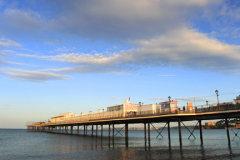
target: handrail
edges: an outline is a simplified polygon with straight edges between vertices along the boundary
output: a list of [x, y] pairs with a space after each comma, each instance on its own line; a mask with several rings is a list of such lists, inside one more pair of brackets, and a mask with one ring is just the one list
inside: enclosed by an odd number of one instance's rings
[[60, 124], [71, 123], [80, 122], [84, 122], [100, 120], [104, 120], [120, 118], [124, 118], [141, 117], [153, 116], [166, 115], [182, 114], [201, 113], [208, 112], [221, 111], [234, 110], [238, 110], [240, 109], [240, 105], [238, 104], [227, 103], [223, 104], [220, 104], [220, 106], [215, 106], [205, 107], [201, 106], [201, 108], [194, 107], [196, 108], [193, 110], [180, 110], [180, 108], [177, 109], [179, 110], [174, 110], [172, 111], [168, 109], [164, 110], [165, 109], [157, 110], [152, 110], [137, 112], [125, 113], [121, 110], [119, 111], [115, 111], [109, 112], [109, 111], [91, 114], [86, 115], [82, 115], [73, 117], [65, 118], [61, 120], [54, 122], [49, 122], [45, 123], [39, 122], [27, 122], [27, 125], [33, 125], [37, 123], [38, 123], [43, 126], [47, 125]]

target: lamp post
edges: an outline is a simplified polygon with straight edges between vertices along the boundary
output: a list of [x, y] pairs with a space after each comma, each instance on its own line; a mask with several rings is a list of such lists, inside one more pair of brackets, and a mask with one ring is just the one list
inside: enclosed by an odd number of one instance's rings
[[208, 105], [208, 101], [206, 101], [207, 108], [209, 108]]
[[139, 102], [139, 107], [140, 105], [139, 109], [140, 107], [140, 116], [141, 114], [141, 102]]
[[219, 97], [218, 92], [218, 90], [215, 91], [215, 92], [217, 96], [217, 100], [219, 109], [220, 110], [219, 100], [218, 95]]
[[170, 106], [171, 101], [171, 97], [169, 95], [168, 100], [169, 98], [169, 109], [171, 112], [171, 104]]

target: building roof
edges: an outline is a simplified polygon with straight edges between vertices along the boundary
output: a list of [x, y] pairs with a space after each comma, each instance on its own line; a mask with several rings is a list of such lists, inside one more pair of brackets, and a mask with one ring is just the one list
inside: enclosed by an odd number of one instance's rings
[[[169, 101], [165, 101], [167, 102], [161, 102], [159, 103], [160, 105], [169, 104]], [[178, 104], [178, 101], [170, 101], [171, 104]]]
[[51, 119], [56, 118], [60, 118], [65, 116], [63, 115], [57, 115], [59, 116], [55, 116], [51, 117]]

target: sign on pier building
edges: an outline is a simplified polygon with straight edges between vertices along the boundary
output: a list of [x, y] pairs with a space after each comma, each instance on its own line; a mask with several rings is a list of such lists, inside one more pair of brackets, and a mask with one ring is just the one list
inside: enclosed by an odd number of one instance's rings
[[137, 106], [138, 108], [139, 104], [134, 104], [129, 102], [127, 98], [126, 101], [122, 104], [115, 105], [113, 106], [107, 107], [107, 111], [117, 111], [122, 110], [123, 112], [123, 116], [128, 115], [135, 115], [137, 112]]

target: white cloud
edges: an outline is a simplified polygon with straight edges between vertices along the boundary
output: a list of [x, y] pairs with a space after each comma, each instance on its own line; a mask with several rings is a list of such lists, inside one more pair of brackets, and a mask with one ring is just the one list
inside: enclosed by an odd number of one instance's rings
[[69, 48], [71, 49], [67, 48], [63, 47], [64, 48], [59, 48], [54, 51], [63, 52], [71, 51], [76, 48], [71, 48], [73, 49]]
[[4, 70], [6, 70], [1, 73], [9, 76], [14, 77], [16, 78], [11, 78], [11, 80], [25, 81], [40, 82], [45, 82], [51, 80], [63, 80], [71, 77], [67, 75], [65, 75], [57, 74], [48, 72], [40, 71], [30, 71], [24, 70], [13, 68], [4, 68]]
[[164, 76], [162, 77], [169, 76], [177, 76], [175, 75], [157, 75], [160, 76]]
[[[0, 28], [0, 33], [15, 35], [24, 35], [27, 40], [27, 36], [32, 40], [38, 39], [55, 43], [67, 42], [70, 38], [77, 39], [99, 40], [104, 42], [118, 41], [127, 43], [130, 49], [107, 54], [103, 53], [83, 53], [77, 52], [65, 53], [74, 50], [63, 47], [55, 50], [64, 53], [53, 56], [49, 56], [45, 54], [42, 56], [25, 54], [17, 54], [21, 56], [44, 59], [45, 60], [69, 63], [71, 67], [41, 70], [42, 71], [27, 71], [7, 72], [5, 73], [20, 80], [44, 81], [50, 79], [66, 79], [65, 75], [61, 75], [49, 72], [71, 72], [88, 73], [97, 72], [102, 73], [125, 74], [130, 71], [139, 69], [145, 67], [168, 67], [168, 66], [217, 71], [220, 73], [238, 74], [240, 66], [239, 62], [240, 58], [239, 52], [240, 46], [227, 44], [216, 39], [209, 38], [209, 35], [201, 33], [191, 28], [187, 19], [199, 11], [206, 7], [220, 2], [216, 0], [160, 0], [162, 1], [154, 0], [149, 1], [143, 0], [135, 0], [131, 1], [125, 0], [120, 1], [106, 0], [90, 0], [88, 1], [72, 1], [68, 2], [64, 1], [51, 2], [47, 1], [43, 4], [51, 3], [49, 13], [54, 12], [54, 15], [41, 13], [30, 9], [23, 10], [7, 7], [0, 15], [0, 19], [4, 25]], [[0, 46], [22, 46], [12, 40], [0, 41]], [[222, 15], [234, 15], [227, 11], [223, 12]], [[210, 35], [215, 36], [220, 32], [214, 32]], [[174, 75], [158, 75], [161, 76], [176, 76]], [[236, 28], [235, 32], [240, 32]]]
[[[71, 39], [85, 38], [96, 41], [97, 40], [112, 42], [112, 41], [123, 42], [134, 39], [145, 38], [151, 38], [155, 37], [182, 26], [186, 26], [186, 17], [190, 17], [198, 11], [205, 7], [217, 2], [217, 0], [160, 0], [153, 0], [149, 1], [143, 0], [120, 0], [122, 1], [114, 0], [90, 0], [88, 1], [54, 1], [36, 2], [33, 4], [38, 5], [38, 3], [48, 6], [48, 12], [39, 12], [39, 10], [30, 10], [33, 8], [20, 9], [7, 6], [5, 10], [0, 15], [0, 19], [4, 25], [1, 25], [0, 32], [7, 34], [16, 35], [24, 34], [24, 38], [35, 36], [37, 40], [42, 38], [47, 41], [51, 40], [52, 41], [65, 42]], [[68, 38], [65, 38], [66, 34]]]
[[21, 47], [21, 44], [18, 43], [12, 40], [4, 39], [6, 38], [1, 38], [0, 41], [0, 46], [12, 46]]
[[125, 99], [127, 98], [119, 97], [109, 97], [107, 98], [114, 99]]
[[[215, 101], [215, 99], [206, 98], [198, 97], [173, 97], [170, 99], [180, 101], [192, 101], [193, 102], [195, 98], [195, 101]], [[164, 101], [168, 101], [168, 98], [166, 97], [164, 98], [151, 98], [148, 100], [157, 100]]]
[[113, 53], [107, 56], [101, 53], [90, 54], [82, 53], [66, 53], [54, 56], [48, 56], [26, 55], [22, 54], [19, 56], [33, 57], [55, 61], [70, 63], [78, 65], [75, 67], [70, 67], [57, 70], [59, 71], [82, 72], [80, 73], [89, 72], [118, 72], [116, 73], [140, 68], [144, 66], [151, 67], [162, 67], [171, 66], [187, 68], [208, 70], [221, 72], [238, 73], [240, 66], [240, 53], [239, 55], [240, 46], [236, 45], [229, 45], [223, 42], [221, 42], [215, 39], [210, 39], [207, 34], [200, 33], [192, 29], [182, 28], [160, 37], [148, 40], [140, 40], [133, 42], [139, 47], [135, 49], [123, 50], [119, 52]]

